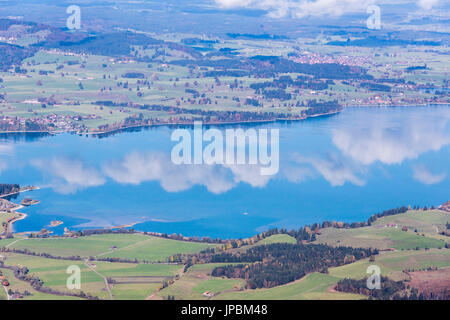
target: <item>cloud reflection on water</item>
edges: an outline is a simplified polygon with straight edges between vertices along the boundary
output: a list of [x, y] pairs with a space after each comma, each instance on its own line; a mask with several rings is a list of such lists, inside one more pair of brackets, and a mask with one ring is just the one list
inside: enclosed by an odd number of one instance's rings
[[89, 187], [101, 186], [106, 182], [104, 178], [95, 168], [88, 167], [80, 160], [76, 160], [62, 157], [60, 158], [52, 158], [48, 160], [38, 159], [31, 160], [31, 164], [38, 169], [45, 175], [50, 176], [52, 188], [56, 191], [63, 194], [70, 194]]
[[[311, 157], [306, 157], [299, 155], [294, 156], [295, 162], [300, 165], [305, 164], [310, 166], [316, 170], [320, 175], [334, 187], [338, 186], [342, 186], [347, 182], [353, 183], [354, 185], [361, 186], [365, 185], [366, 181], [358, 175], [355, 171], [361, 171], [361, 169], [357, 169], [357, 166], [352, 165], [348, 160], [335, 154], [330, 154], [327, 158]], [[310, 173], [304, 169], [305, 170], [300, 172], [308, 174]], [[298, 177], [300, 181], [305, 179]]]
[[191, 166], [187, 165], [179, 166], [173, 164], [168, 156], [162, 153], [156, 152], [150, 152], [144, 153], [134, 152], [124, 157], [123, 161], [115, 161], [103, 167], [104, 174], [118, 183], [139, 185], [144, 182], [155, 181], [159, 181], [163, 189], [168, 192], [178, 192], [187, 190], [191, 188], [195, 185], [203, 185], [211, 192], [216, 194], [225, 192], [229, 190], [234, 186], [233, 182], [228, 179], [228, 172], [224, 167], [218, 166]]
[[437, 116], [430, 119], [425, 119], [418, 117], [402, 119], [391, 119], [387, 113], [374, 119], [356, 119], [368, 123], [364, 126], [358, 125], [341, 128], [333, 131], [332, 138], [334, 145], [345, 155], [350, 157], [355, 161], [359, 162], [365, 165], [370, 165], [378, 161], [386, 165], [400, 164], [404, 161], [418, 158], [420, 155], [430, 151], [437, 151], [450, 144], [450, 135], [447, 128], [449, 124], [449, 112], [443, 112], [441, 118]]
[[446, 173], [440, 173], [436, 174], [430, 171], [430, 169], [423, 165], [419, 164], [414, 166], [413, 167], [413, 177], [418, 181], [424, 184], [429, 185], [441, 183], [446, 177]]
[[[100, 186], [111, 180], [121, 184], [139, 185], [146, 182], [157, 181], [166, 192], [182, 192], [197, 186], [204, 186], [210, 193], [217, 194], [226, 193], [242, 183], [247, 184], [255, 188], [264, 188], [272, 179], [280, 179], [299, 184], [321, 177], [333, 187], [339, 187], [348, 183], [358, 186], [364, 186], [368, 181], [368, 173], [371, 167], [378, 163], [386, 167], [401, 164], [408, 160], [415, 160], [425, 153], [438, 151], [450, 144], [450, 132], [449, 128], [450, 110], [444, 109], [422, 109], [418, 113], [386, 112], [376, 114], [372, 119], [363, 113], [341, 122], [328, 132], [332, 143], [321, 145], [320, 153], [291, 147], [296, 150], [282, 150], [280, 157], [280, 173], [276, 176], [261, 176], [259, 165], [175, 165], [171, 162], [169, 153], [160, 151], [135, 151], [127, 154], [120, 158], [98, 163], [98, 168], [89, 166], [80, 160], [57, 158], [32, 160], [31, 164], [42, 172], [44, 176], [50, 176], [50, 183], [58, 193], [72, 193], [85, 188]], [[413, 164], [411, 174], [413, 179], [427, 185], [440, 183], [447, 177], [445, 168], [428, 167]], [[0, 161], [0, 170], [4, 169]]]

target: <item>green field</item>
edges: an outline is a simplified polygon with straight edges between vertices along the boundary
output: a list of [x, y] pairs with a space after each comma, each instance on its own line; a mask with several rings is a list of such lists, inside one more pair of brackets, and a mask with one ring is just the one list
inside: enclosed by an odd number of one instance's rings
[[[14, 276], [12, 271], [5, 269], [0, 269], [6, 276], [11, 285], [7, 288], [16, 291], [20, 291], [22, 294], [26, 290], [32, 294], [23, 298], [26, 300], [80, 300], [79, 298], [63, 296], [58, 296], [39, 292], [31, 288], [28, 283], [23, 281], [17, 280]], [[0, 293], [0, 298], [7, 298], [2, 286], [0, 289], [3, 293]]]
[[[189, 110], [196, 109], [208, 111], [271, 112], [277, 114], [288, 114], [295, 115], [301, 113], [305, 107], [295, 105], [314, 99], [319, 100], [336, 100], [345, 106], [378, 105], [416, 105], [435, 96], [422, 90], [415, 90], [402, 86], [390, 92], [374, 92], [337, 79], [327, 90], [293, 89], [285, 89], [292, 95], [289, 101], [259, 97], [249, 85], [269, 80], [255, 77], [242, 77], [220, 76], [218, 82], [212, 77], [205, 77], [201, 74], [206, 71], [215, 71], [214, 67], [206, 67], [202, 72], [169, 62], [188, 57], [189, 53], [167, 49], [163, 61], [168, 63], [148, 63], [136, 61], [132, 59], [116, 60], [110, 57], [97, 55], [69, 56], [59, 52], [40, 51], [23, 62], [22, 68], [28, 72], [24, 74], [1, 72], [0, 76], [4, 81], [5, 85], [3, 89], [7, 96], [7, 101], [0, 103], [0, 110], [4, 115], [12, 117], [36, 118], [52, 114], [73, 116], [80, 115], [84, 117], [78, 124], [91, 130], [101, 125], [121, 123], [130, 116], [141, 113], [145, 119], [156, 118], [167, 121], [174, 115], [168, 112], [132, 108], [127, 106], [118, 107], [96, 106], [95, 101], [113, 101], [119, 103], [129, 103], [171, 106], [178, 105], [185, 110], [184, 115], [190, 118]], [[418, 84], [431, 83], [440, 86], [445, 78], [445, 67], [449, 57], [439, 52], [426, 52], [422, 47], [411, 50], [400, 47], [390, 47], [382, 48], [375, 54], [371, 48], [362, 47], [352, 51], [352, 55], [363, 59], [369, 74], [379, 77], [390, 77], [413, 81]], [[287, 58], [295, 49], [298, 43], [290, 41], [270, 41], [266, 43], [249, 40], [226, 40], [226, 43], [217, 43], [213, 45], [216, 49], [231, 48], [242, 56], [255, 55], [275, 55]], [[331, 56], [348, 54], [348, 48], [307, 43], [301, 43], [305, 50]], [[155, 48], [145, 49], [136, 45], [133, 49], [137, 57], [152, 56], [155, 52]], [[427, 64], [430, 68], [426, 72], [404, 73], [407, 66]], [[138, 83], [138, 79], [126, 78], [126, 73], [142, 73], [150, 83], [146, 85]], [[262, 106], [257, 108], [244, 103], [247, 97], [257, 97]], [[187, 88], [197, 91], [202, 98], [211, 102], [204, 103], [190, 93], [186, 92]], [[179, 42], [183, 35], [162, 36], [163, 39]], [[42, 101], [51, 97], [55, 101], [42, 108]], [[297, 73], [281, 74], [279, 76], [287, 75], [295, 78], [302, 75]], [[239, 87], [234, 89], [230, 85], [239, 80]], [[382, 102], [375, 101], [374, 97], [380, 98]], [[440, 51], [446, 48], [432, 48]], [[406, 96], [412, 101], [404, 101]], [[126, 87], [117, 84], [127, 83]], [[68, 65], [68, 61], [77, 63]], [[94, 114], [97, 118], [89, 118]]]
[[[317, 237], [318, 243], [326, 243], [330, 245], [337, 245], [358, 247], [369, 247], [381, 249], [386, 249], [393, 248], [397, 250], [405, 250], [433, 248], [440, 248], [444, 247], [447, 240], [437, 232], [442, 231], [446, 223], [450, 221], [450, 215], [442, 211], [411, 211], [402, 214], [380, 218], [373, 225], [369, 227], [350, 229], [327, 228], [320, 231], [321, 234]], [[408, 231], [402, 231], [403, 226], [407, 227]], [[416, 228], [418, 233], [414, 232]]]
[[[134, 299], [142, 299], [149, 295], [159, 286], [162, 281], [174, 277], [180, 269], [180, 266], [163, 264], [139, 264], [119, 263], [97, 262], [90, 262], [90, 266], [95, 269], [95, 272], [85, 265], [84, 261], [57, 260], [11, 253], [5, 253], [6, 260], [5, 263], [11, 266], [25, 266], [30, 270], [30, 274], [37, 276], [44, 282], [44, 285], [65, 292], [69, 292], [66, 286], [66, 282], [69, 275], [66, 272], [67, 268], [74, 265], [79, 266], [81, 270], [81, 290], [104, 299], [110, 299], [105, 289], [104, 277], [110, 278], [118, 283], [112, 286], [119, 295], [114, 299], [129, 298], [134, 295]], [[129, 286], [141, 289], [135, 292], [131, 291], [127, 293], [124, 289]]]
[[401, 226], [406, 226], [410, 232], [416, 230], [420, 233], [429, 233], [427, 234], [437, 233], [445, 230], [445, 225], [450, 222], [450, 214], [443, 211], [437, 210], [429, 210], [425, 211], [421, 210], [416, 210], [414, 211], [409, 211], [404, 214], [384, 217], [381, 219], [376, 220], [373, 224], [373, 226], [383, 226], [387, 224], [395, 224]]
[[[251, 290], [246, 289], [246, 280], [212, 277], [212, 271], [216, 268], [230, 263], [196, 264], [183, 273], [184, 265], [168, 264], [168, 258], [176, 254], [197, 253], [204, 249], [215, 245], [166, 239], [140, 234], [110, 234], [71, 238], [26, 239], [22, 238], [0, 240], [0, 245], [40, 253], [48, 253], [58, 257], [81, 256], [83, 260], [59, 260], [15, 253], [3, 253], [6, 265], [28, 267], [31, 275], [37, 276], [44, 281], [44, 285], [64, 292], [69, 292], [66, 286], [68, 275], [66, 271], [69, 266], [76, 265], [81, 269], [82, 291], [106, 300], [113, 299], [120, 300], [165, 299], [169, 296], [184, 300], [231, 299], [236, 300], [261, 299], [365, 299], [365, 296], [335, 292], [333, 288], [340, 279], [347, 278], [361, 279], [367, 276], [367, 268], [371, 265], [379, 266], [383, 275], [397, 281], [408, 278], [403, 270], [415, 271], [424, 270], [431, 267], [440, 268], [450, 268], [450, 251], [444, 248], [446, 238], [438, 233], [444, 230], [449, 216], [446, 212], [435, 211], [412, 211], [402, 214], [380, 218], [369, 227], [350, 229], [329, 228], [321, 230], [317, 238], [319, 243], [383, 249], [395, 248], [395, 251], [381, 251], [372, 262], [368, 258], [339, 267], [330, 268], [328, 274], [320, 273], [313, 273], [292, 283], [272, 288]], [[253, 245], [228, 250], [236, 254], [256, 246], [278, 243], [296, 243], [296, 239], [286, 234], [278, 234], [266, 238]], [[69, 298], [42, 294], [31, 289], [28, 284], [7, 276], [14, 290], [28, 290], [34, 294], [25, 299], [67, 299]], [[132, 260], [138, 259], [140, 263], [115, 263], [95, 261], [84, 261], [90, 257], [96, 258], [115, 257]], [[0, 292], [0, 299], [6, 298], [5, 292]], [[168, 286], [159, 291], [163, 283], [168, 283]], [[105, 283], [108, 278], [111, 295]], [[407, 227], [408, 231], [402, 231], [402, 227]], [[153, 263], [141, 263], [146, 260]]]
[[365, 297], [351, 294], [346, 294], [334, 292], [331, 288], [339, 281], [339, 277], [318, 273], [311, 274], [295, 282], [274, 288], [266, 289], [247, 290], [243, 289], [245, 284], [244, 280], [210, 277], [211, 272], [214, 268], [225, 264], [207, 264], [205, 265], [197, 265], [189, 269], [189, 271], [172, 285], [159, 292], [157, 296], [160, 298], [164, 298], [168, 296], [173, 296], [177, 299], [185, 300], [192, 299], [196, 300], [201, 299], [210, 299], [204, 293], [209, 292], [213, 295], [212, 299], [229, 300], [257, 300], [266, 299], [270, 300], [325, 299], [361, 299]]
[[297, 242], [297, 240], [293, 237], [289, 235], [285, 234], [277, 234], [264, 239], [258, 242], [257, 245], [265, 245], [277, 243], [285, 243], [296, 244]]
[[193, 267], [191, 269], [172, 285], [162, 290], [157, 294], [157, 298], [165, 298], [168, 296], [175, 296], [176, 299], [185, 300], [202, 300], [209, 299], [202, 294], [209, 292], [212, 294], [217, 294], [224, 292], [233, 291], [244, 286], [245, 285], [245, 281], [241, 279], [223, 279], [209, 276], [211, 272], [217, 265], [215, 264], [210, 264], [206, 265], [201, 265], [197, 268]]
[[0, 247], [4, 247], [7, 246], [12, 243], [18, 240], [16, 239], [18, 238], [12, 238], [8, 239], [4, 239], [0, 240]]
[[359, 299], [364, 298], [363, 296], [333, 292], [329, 288], [336, 284], [341, 278], [348, 278], [361, 279], [368, 276], [367, 272], [367, 268], [372, 265], [376, 265], [380, 267], [382, 274], [396, 281], [405, 279], [405, 275], [401, 271], [406, 269], [413, 270], [423, 270], [432, 266], [440, 268], [450, 267], [450, 251], [445, 249], [431, 249], [429, 250], [394, 252], [389, 252], [376, 256], [375, 262], [371, 262], [367, 259], [343, 266], [329, 269], [329, 274], [314, 273], [293, 283], [269, 289], [247, 290], [240, 292], [232, 292], [221, 294], [215, 298], [220, 299], [244, 300], [259, 299]]
[[121, 284], [117, 285], [117, 284], [113, 286], [112, 291], [115, 300], [145, 300], [149, 296], [156, 291], [160, 284], [155, 283], [153, 284]]
[[[108, 257], [114, 257], [130, 259], [135, 259], [151, 261], [167, 261], [167, 258], [178, 253], [195, 253], [212, 246], [208, 244], [178, 241], [137, 234], [125, 235], [127, 234], [119, 234], [117, 235], [95, 235], [86, 237], [72, 238], [26, 239], [14, 243], [10, 248], [27, 249], [34, 252], [51, 254], [55, 256], [72, 256], [76, 255], [84, 257], [94, 256], [103, 258]], [[118, 249], [111, 249], [114, 245]]]
[[14, 266], [25, 266], [30, 270], [30, 274], [37, 276], [44, 282], [44, 286], [51, 287], [65, 292], [69, 292], [66, 286], [66, 282], [69, 275], [65, 272], [69, 266], [75, 265], [80, 267], [81, 271], [81, 290], [87, 293], [107, 299], [106, 292], [103, 291], [104, 285], [103, 279], [85, 266], [83, 261], [71, 261], [47, 259], [39, 257], [11, 254], [4, 254], [7, 258], [5, 262], [7, 265]]
[[[221, 77], [221, 84], [216, 84], [214, 77], [193, 79], [187, 67], [172, 65], [163, 68], [158, 65], [139, 62], [111, 62], [109, 57], [92, 55], [80, 57], [69, 57], [62, 54], [39, 51], [36, 55], [24, 61], [23, 66], [28, 71], [27, 76], [0, 72], [0, 76], [7, 85], [4, 89], [8, 96], [8, 103], [0, 103], [0, 111], [5, 115], [13, 117], [34, 118], [53, 114], [74, 116], [79, 115], [85, 116], [96, 115], [97, 119], [83, 119], [80, 123], [91, 129], [96, 128], [100, 125], [118, 123], [137, 113], [142, 113], [145, 118], [158, 118], [166, 120], [173, 115], [166, 112], [120, 107], [98, 106], [92, 103], [99, 101], [130, 102], [142, 104], [174, 106], [176, 100], [182, 99], [181, 106], [187, 111], [194, 109], [225, 111], [255, 111], [255, 107], [236, 102], [232, 97], [239, 98], [241, 102], [255, 93], [248, 86], [253, 83], [263, 81], [255, 78], [241, 78], [243, 89], [231, 90], [229, 85], [234, 82], [235, 77]], [[258, 111], [267, 112], [299, 114], [305, 107], [296, 107], [288, 111], [281, 101], [266, 101]], [[189, 103], [192, 95], [185, 92], [186, 86], [199, 92], [206, 98], [211, 100], [212, 104]], [[125, 78], [124, 74], [132, 72], [142, 73], [151, 81], [151, 85], [139, 85], [136, 79]], [[45, 109], [37, 99], [49, 97], [55, 98], [56, 104], [47, 104]], [[116, 86], [119, 82], [128, 84], [127, 88]], [[78, 61], [76, 65], [68, 65], [67, 61]], [[53, 72], [44, 75], [39, 72]], [[62, 65], [64, 69], [56, 69]], [[295, 104], [297, 100], [289, 102]], [[214, 90], [209, 89], [214, 85]], [[303, 101], [303, 96], [298, 97]]]
[[340, 279], [329, 275], [318, 273], [313, 273], [293, 283], [273, 288], [267, 289], [248, 290], [237, 292], [239, 291], [227, 293], [217, 296], [217, 299], [232, 300], [317, 300], [326, 300], [330, 299], [347, 300], [364, 299], [364, 296], [334, 292], [330, 288]]
[[367, 269], [370, 265], [376, 265], [380, 267], [382, 274], [396, 280], [404, 279], [405, 277], [401, 270], [422, 270], [432, 266], [438, 267], [439, 268], [450, 267], [450, 251], [447, 249], [432, 249], [428, 250], [395, 252], [387, 252], [376, 256], [375, 262], [371, 262], [367, 259], [362, 260], [348, 265], [329, 269], [329, 274], [336, 277], [343, 278], [349, 278], [360, 279], [368, 276]]

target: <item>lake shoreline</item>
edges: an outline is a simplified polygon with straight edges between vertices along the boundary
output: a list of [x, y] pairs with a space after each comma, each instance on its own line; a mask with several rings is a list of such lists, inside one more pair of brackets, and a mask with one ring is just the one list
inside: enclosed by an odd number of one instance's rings
[[[398, 105], [345, 105], [342, 109], [326, 113], [321, 113], [298, 118], [299, 117], [277, 118], [266, 120], [253, 120], [231, 121], [220, 121], [218, 122], [214, 121], [204, 122], [203, 125], [214, 125], [218, 126], [227, 125], [254, 124], [274, 123], [286, 121], [291, 121], [298, 122], [325, 116], [335, 115], [341, 113], [346, 108], [402, 108], [419, 107], [442, 106], [450, 106], [448, 103], [435, 103], [431, 104]], [[125, 126], [118, 128], [113, 128], [109, 130], [94, 132], [80, 132], [75, 130], [61, 131], [47, 131], [49, 130], [33, 131], [20, 130], [18, 131], [0, 131], [0, 134], [33, 134], [31, 133], [54, 135], [67, 133], [74, 134], [92, 136], [94, 137], [104, 135], [115, 133], [132, 129], [148, 128], [166, 126], [192, 126], [193, 122], [169, 122], [165, 123], [160, 123], [144, 124]]]
[[[169, 122], [167, 123], [163, 123], [141, 124], [137, 125], [125, 126], [118, 128], [113, 128], [109, 130], [93, 132], [79, 132], [74, 130], [64, 131], [50, 131], [46, 130], [38, 131], [26, 131], [22, 130], [18, 131], [0, 131], [0, 134], [29, 134], [33, 133], [54, 135], [66, 133], [91, 136], [96, 136], [109, 134], [114, 133], [131, 129], [148, 128], [166, 126], [192, 126], [195, 124], [192, 122]], [[277, 118], [266, 120], [252, 120], [230, 121], [220, 121], [216, 122], [214, 121], [204, 122], [203, 125], [215, 125], [219, 126], [226, 125], [253, 124], [273, 123], [285, 121], [303, 121], [312, 118], [316, 118], [318, 117], [339, 114], [343, 110], [337, 110], [332, 112], [316, 114], [300, 118], [293, 117], [291, 118]]]
[[[339, 115], [320, 118], [312, 121], [289, 121], [273, 124], [215, 127], [220, 130], [275, 127], [280, 129], [281, 173], [277, 178], [261, 178], [257, 171], [253, 172], [247, 166], [234, 171], [227, 167], [210, 171], [210, 167], [179, 168], [170, 166], [170, 127], [131, 131], [102, 139], [91, 139], [76, 135], [59, 135], [46, 139], [30, 139], [16, 147], [23, 159], [42, 159], [38, 168], [33, 161], [25, 164], [11, 161], [5, 180], [16, 180], [22, 185], [35, 182], [49, 187], [32, 195], [22, 195], [17, 198], [36, 197], [43, 202], [41, 206], [23, 210], [29, 218], [14, 225], [16, 232], [34, 230], [49, 224], [51, 220], [63, 220], [69, 229], [98, 229], [122, 226], [139, 221], [144, 225], [134, 225], [134, 229], [191, 235], [219, 237], [239, 237], [270, 227], [288, 228], [321, 220], [356, 221], [368, 214], [401, 204], [437, 205], [448, 199], [448, 176], [430, 185], [416, 177], [416, 171], [426, 164], [428, 169], [437, 173], [449, 170], [447, 160], [450, 154], [450, 146], [447, 139], [449, 133], [450, 109], [446, 106], [407, 108], [347, 108]], [[92, 182], [74, 180], [73, 166], [78, 166], [87, 179], [93, 178]], [[327, 171], [311, 166], [312, 161], [326, 166]], [[300, 150], [305, 158], [291, 157]], [[154, 218], [170, 223], [146, 222]], [[164, 167], [155, 173], [155, 163]], [[63, 228], [58, 227], [55, 233], [62, 233]], [[357, 192], [359, 196], [355, 200], [352, 192]], [[382, 200], [377, 197], [380, 193], [385, 195]], [[72, 185], [77, 188], [63, 189]]]
[[[19, 217], [11, 221], [10, 222], [8, 228], [11, 233], [14, 233], [14, 223], [19, 222], [17, 221], [25, 220], [28, 216], [28, 215], [24, 213], [18, 212], [14, 210], [15, 213], [19, 214]], [[19, 210], [22, 208], [19, 208], [15, 210]]]
[[[74, 231], [69, 231], [69, 230], [62, 235], [52, 235], [52, 238], [62, 238], [73, 237], [69, 234], [80, 232], [82, 233], [88, 231], [97, 230], [97, 233], [87, 234], [90, 235], [109, 233], [115, 234], [119, 233], [132, 234], [143, 234], [160, 238], [185, 241], [189, 242], [210, 243], [201, 239], [206, 238], [212, 239], [210, 236], [197, 236], [193, 235], [189, 236], [183, 236], [177, 233], [173, 233], [169, 235], [166, 233], [133, 229], [133, 226], [140, 223], [131, 223], [118, 226], [108, 227], [99, 227], [95, 229], [81, 229]], [[425, 213], [427, 210], [438, 211], [446, 214], [450, 214], [450, 212], [443, 210], [441, 206], [431, 209], [418, 208], [416, 209], [407, 208], [403, 206], [398, 208], [385, 211], [380, 214], [373, 214], [368, 217], [368, 219], [374, 218], [373, 222], [383, 217], [401, 214], [413, 210], [421, 210]], [[332, 227], [338, 229], [356, 229], [370, 226], [365, 220], [363, 221], [332, 222]], [[249, 235], [245, 237], [218, 237], [217, 239], [224, 243], [229, 241], [240, 240], [244, 238], [251, 238], [256, 235], [265, 233], [272, 229], [268, 228], [263, 231], [255, 231], [253, 236]], [[13, 211], [21, 215], [9, 223], [9, 232], [14, 234], [13, 224], [27, 218], [27, 214], [21, 213]], [[17, 235], [29, 235], [34, 233], [38, 234], [38, 231], [21, 231], [23, 232], [14, 233]], [[364, 226], [348, 227], [341, 225], [343, 223], [348, 225], [356, 223], [367, 223]], [[405, 210], [390, 214], [384, 214], [389, 211], [401, 209], [401, 208], [405, 208]], [[58, 225], [51, 225], [46, 227], [56, 227], [65, 223], [62, 221], [57, 221]], [[305, 224], [293, 229], [310, 227], [311, 224]], [[54, 233], [53, 231], [47, 231], [46, 235], [50, 235]], [[24, 207], [19, 207], [14, 210], [18, 210]], [[390, 250], [381, 250], [384, 251], [391, 251]]]
[[25, 219], [29, 216], [27, 214], [20, 212], [17, 211], [20, 210], [24, 208], [25, 207], [21, 205], [17, 205], [17, 206], [11, 209], [10, 208], [10, 212], [4, 212], [2, 213], [14, 214], [12, 215], [17, 215], [17, 217], [14, 217], [14, 219], [7, 222], [4, 234], [13, 233], [14, 233], [14, 223]]
[[8, 193], [9, 194], [0, 195], [0, 198], [4, 198], [26, 192], [31, 191], [37, 190], [41, 189], [39, 187], [31, 186], [32, 187], [27, 187], [23, 188], [20, 190], [16, 192]]

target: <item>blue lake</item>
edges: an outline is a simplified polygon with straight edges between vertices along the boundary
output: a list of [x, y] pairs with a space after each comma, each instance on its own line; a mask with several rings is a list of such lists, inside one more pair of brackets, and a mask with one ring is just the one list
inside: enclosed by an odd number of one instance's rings
[[176, 144], [170, 140], [173, 128], [163, 127], [120, 133], [101, 138], [64, 134], [53, 136], [25, 135], [4, 135], [0, 137], [0, 182], [40, 186], [40, 190], [21, 194], [12, 202], [19, 202], [25, 197], [41, 200], [40, 204], [20, 210], [29, 216], [13, 225], [16, 232], [37, 231], [49, 225], [52, 220], [64, 220], [63, 226], [50, 229], [59, 234], [66, 227], [72, 229], [115, 226], [134, 223], [138, 230], [182, 234], [186, 236], [206, 236], [228, 238], [249, 236], [273, 226], [295, 228], [305, 224], [327, 220], [344, 221], [364, 221], [372, 214], [403, 205], [438, 205], [450, 199], [450, 107], [446, 106], [401, 108], [348, 108], [341, 114], [298, 122], [280, 123], [246, 126], [241, 128], [278, 128], [280, 133], [280, 170], [276, 176], [261, 176], [257, 166], [175, 166], [170, 159], [171, 148]]

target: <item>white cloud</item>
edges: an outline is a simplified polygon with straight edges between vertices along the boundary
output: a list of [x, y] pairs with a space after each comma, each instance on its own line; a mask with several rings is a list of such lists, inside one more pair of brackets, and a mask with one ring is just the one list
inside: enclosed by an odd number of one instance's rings
[[437, 184], [443, 181], [446, 177], [446, 173], [435, 174], [430, 171], [426, 166], [422, 165], [417, 165], [413, 167], [413, 173], [414, 179], [415, 179], [420, 182], [427, 185]]
[[223, 166], [231, 170], [233, 177], [235, 183], [239, 183], [242, 182], [250, 184], [253, 187], [262, 187], [266, 186], [269, 181], [270, 181], [273, 176], [261, 175], [260, 171], [261, 167], [258, 165], [234, 165], [230, 166]]
[[10, 155], [14, 152], [14, 148], [12, 144], [5, 143], [7, 144], [2, 143], [1, 145], [0, 143], [0, 155]]
[[[324, 179], [328, 181], [332, 186], [343, 186], [347, 182], [353, 183], [358, 186], [362, 186], [366, 184], [365, 180], [359, 177], [355, 174], [356, 168], [344, 160], [340, 159], [336, 156], [332, 155], [327, 159], [323, 159], [316, 157], [304, 157], [299, 155], [295, 155], [295, 161], [299, 164], [307, 164], [313, 167], [316, 171], [322, 175]], [[298, 177], [301, 179], [304, 177]]]
[[408, 159], [415, 159], [425, 152], [434, 151], [438, 151], [445, 146], [450, 144], [450, 137], [446, 129], [448, 121], [448, 114], [443, 114], [442, 117], [436, 117], [431, 121], [425, 121], [418, 117], [404, 120], [401, 125], [392, 118], [396, 115], [388, 116], [381, 116], [375, 119], [367, 118], [354, 120], [363, 122], [368, 124], [361, 127], [356, 123], [347, 127], [333, 131], [333, 142], [337, 148], [341, 150], [343, 154], [350, 157], [355, 161], [368, 165], [378, 161], [385, 164], [399, 164]]
[[294, 166], [288, 166], [283, 170], [283, 174], [286, 179], [290, 182], [295, 183], [301, 183], [314, 176], [314, 173], [312, 169], [304, 167]]
[[[277, 18], [282, 18], [288, 16], [300, 18], [308, 16], [340, 16], [347, 13], [365, 12], [368, 6], [374, 4], [392, 3], [392, 1], [358, 0], [214, 0], [219, 6], [226, 9], [237, 8], [260, 9], [269, 11], [269, 16]], [[415, 3], [424, 10], [429, 10], [440, 4], [441, 0], [413, 0], [409, 1], [399, 1], [402, 3]]]
[[419, 7], [420, 7], [426, 10], [429, 10], [436, 6], [440, 4], [441, 1], [439, 0], [419, 0], [418, 3]]
[[[82, 161], [63, 158], [54, 158], [49, 160], [39, 159], [32, 160], [31, 164], [49, 178], [48, 186], [60, 193], [69, 194], [85, 188], [103, 185], [108, 177], [119, 183], [126, 184], [138, 185], [144, 182], [158, 181], [163, 189], [168, 192], [175, 192], [186, 191], [197, 185], [206, 187], [209, 192], [219, 194], [229, 191], [240, 183], [246, 183], [254, 187], [264, 187], [272, 177], [260, 175], [260, 166], [252, 165], [233, 165], [229, 166], [215, 165], [174, 165], [168, 156], [162, 153], [154, 152], [141, 153], [135, 152], [127, 155], [120, 161], [114, 161], [102, 166], [102, 172], [84, 165]], [[6, 168], [6, 164], [0, 162], [0, 172]]]
[[104, 166], [103, 170], [107, 176], [120, 183], [134, 184], [136, 185], [148, 181], [158, 181], [163, 189], [169, 192], [178, 192], [187, 190], [196, 185], [200, 185], [205, 187], [211, 192], [217, 194], [227, 192], [241, 182], [247, 183], [255, 187], [261, 187], [267, 184], [271, 177], [261, 176], [259, 166], [221, 166], [217, 165], [213, 166], [205, 165], [174, 165], [171, 161], [169, 157], [161, 153], [140, 153], [136, 152], [128, 155], [120, 162], [114, 162]]
[[56, 191], [63, 194], [69, 194], [85, 188], [103, 185], [106, 181], [96, 169], [86, 167], [80, 160], [76, 160], [65, 158], [54, 158], [49, 160], [36, 159], [31, 161], [32, 165], [37, 168], [43, 173], [51, 177], [51, 186]]
[[368, 5], [374, 3], [374, 0], [317, 0], [313, 1], [309, 0], [301, 0], [297, 1], [291, 0], [245, 0], [241, 1], [235, 0], [216, 0], [216, 3], [223, 8], [243, 8], [268, 10], [270, 17], [280, 18], [288, 16], [291, 16], [299, 18], [311, 15], [314, 16], [322, 16], [326, 15], [339, 16], [346, 12], [353, 11], [361, 11], [366, 9]]

